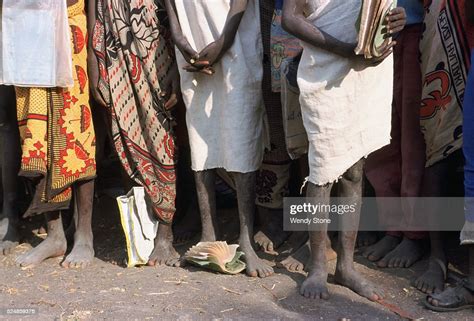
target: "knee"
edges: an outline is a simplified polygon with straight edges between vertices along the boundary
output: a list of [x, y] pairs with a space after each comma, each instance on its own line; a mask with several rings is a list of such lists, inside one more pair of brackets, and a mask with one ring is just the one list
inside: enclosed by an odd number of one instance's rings
[[358, 162], [345, 172], [343, 176], [345, 180], [350, 181], [348, 182], [358, 183], [362, 180], [363, 174], [363, 162]]

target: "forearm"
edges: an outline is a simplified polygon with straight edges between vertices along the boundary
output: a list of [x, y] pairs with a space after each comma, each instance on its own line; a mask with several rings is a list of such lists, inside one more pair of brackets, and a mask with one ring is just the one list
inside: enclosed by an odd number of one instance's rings
[[221, 36], [222, 46], [222, 53], [224, 53], [233, 45], [237, 31], [248, 4], [248, 0], [232, 0], [230, 9], [226, 19], [226, 22]]
[[189, 44], [182, 32], [176, 10], [175, 1], [173, 0], [165, 0], [165, 5], [167, 12], [170, 26], [171, 34], [172, 39], [180, 51], [184, 54], [183, 49], [183, 44]]
[[355, 44], [349, 44], [338, 40], [318, 28], [305, 18], [303, 14], [303, 8], [305, 0], [285, 0], [283, 9], [282, 26], [284, 30], [301, 40], [314, 46], [333, 52], [342, 56], [347, 57], [354, 55]]

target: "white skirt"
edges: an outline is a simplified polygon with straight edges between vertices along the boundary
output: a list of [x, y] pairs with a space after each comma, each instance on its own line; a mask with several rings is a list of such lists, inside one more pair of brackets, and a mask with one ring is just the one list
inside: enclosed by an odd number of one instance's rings
[[[308, 179], [312, 184], [323, 185], [337, 181], [346, 171], [360, 159], [390, 143], [391, 119], [391, 108], [393, 89], [393, 58], [389, 57], [382, 63], [374, 67], [366, 65], [364, 61], [353, 59], [347, 59], [322, 49], [304, 44], [304, 49], [298, 72], [298, 84], [300, 88], [300, 100], [304, 125], [308, 135], [310, 175]], [[308, 19], [312, 20], [314, 25], [336, 38], [347, 43], [357, 43], [357, 35], [355, 24], [360, 10], [361, 0], [309, 0], [309, 7], [314, 10]]]
[[[199, 73], [188, 73], [181, 68], [187, 64], [180, 52], [177, 49], [177, 59], [180, 71], [182, 91], [187, 110], [186, 117], [191, 149], [192, 167], [195, 171], [217, 168], [222, 168], [228, 171], [245, 173], [258, 170], [262, 162], [266, 138], [261, 84], [263, 72], [262, 61], [262, 46], [260, 32], [260, 22], [258, 0], [250, 0], [236, 35], [233, 45], [218, 63], [214, 65], [215, 74], [210, 76]], [[183, 33], [193, 48], [198, 52], [221, 35], [230, 6], [230, 0], [176, 0], [176, 8]]]

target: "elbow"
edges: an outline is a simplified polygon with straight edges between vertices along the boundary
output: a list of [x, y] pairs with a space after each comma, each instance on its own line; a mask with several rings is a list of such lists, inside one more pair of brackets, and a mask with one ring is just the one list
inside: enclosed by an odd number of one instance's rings
[[292, 19], [289, 17], [285, 15], [283, 15], [282, 18], [281, 25], [283, 29], [284, 30], [289, 33], [292, 34], [293, 26]]

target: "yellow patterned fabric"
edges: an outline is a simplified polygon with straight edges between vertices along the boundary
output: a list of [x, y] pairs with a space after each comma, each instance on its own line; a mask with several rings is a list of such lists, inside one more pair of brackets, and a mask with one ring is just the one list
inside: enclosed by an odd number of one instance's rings
[[95, 154], [95, 136], [89, 102], [89, 97], [87, 72], [87, 22], [84, 10], [84, 0], [79, 0], [78, 3], [68, 8], [69, 22], [71, 30], [71, 40], [73, 59], [74, 86], [70, 88], [16, 88], [17, 110], [22, 147], [21, 176], [36, 178], [37, 187], [34, 199], [25, 216], [68, 208], [72, 193], [72, 184], [78, 181], [93, 179], [96, 173]]

